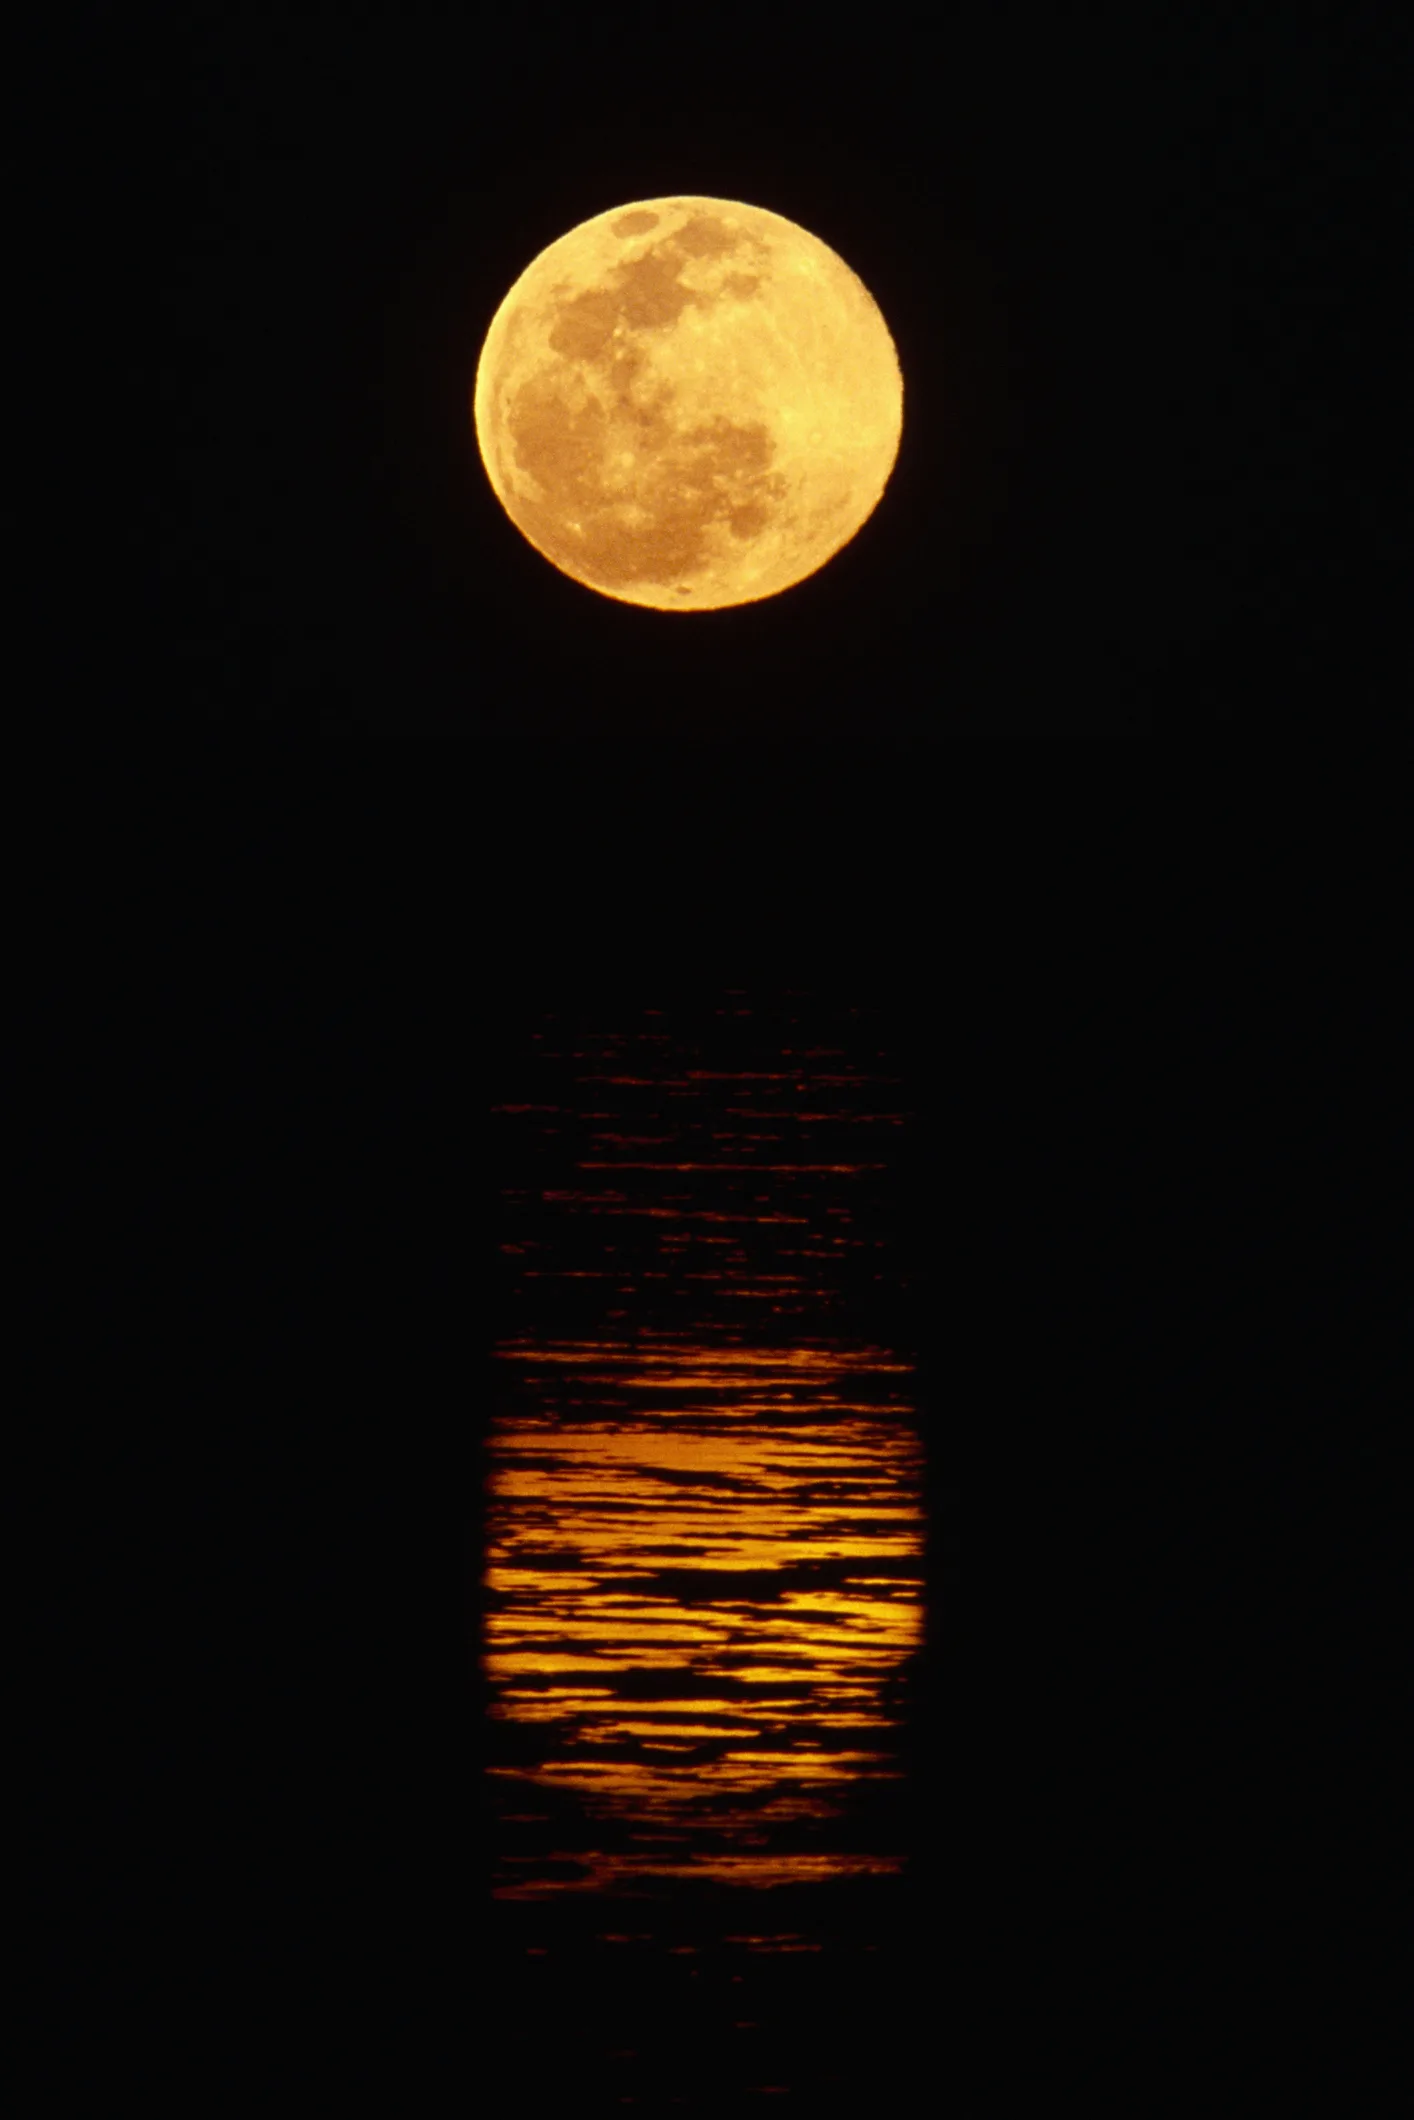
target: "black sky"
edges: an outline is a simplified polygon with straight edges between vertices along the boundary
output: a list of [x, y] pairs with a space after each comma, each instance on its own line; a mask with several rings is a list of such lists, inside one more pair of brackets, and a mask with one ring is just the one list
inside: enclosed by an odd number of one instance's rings
[[[1216, 2063], [1237, 1993], [1274, 2029], [1320, 1951], [1292, 1884], [1313, 1782], [1272, 1793], [1307, 1647], [1331, 1626], [1295, 1560], [1270, 1588], [1283, 1502], [1322, 1481], [1330, 1402], [1299, 1395], [1336, 1375], [1384, 1255], [1355, 1209], [1380, 1161], [1342, 1085], [1385, 1068], [1394, 809], [1375, 618], [1388, 589], [1391, 471], [1360, 425], [1381, 273], [1360, 195], [1378, 40], [1344, 10], [1255, 10], [860, 10], [369, 11], [190, 7], [155, 31], [103, 10], [74, 74], [75, 129], [104, 144], [71, 252], [107, 426], [89, 443], [72, 567], [98, 675], [67, 709], [65, 885], [95, 969], [91, 1036], [65, 1061], [81, 1140], [96, 1340], [141, 1399], [128, 1482], [163, 1528], [131, 1599], [171, 1649], [174, 1741], [120, 1830], [163, 1938], [207, 1937], [177, 1983], [197, 2081], [253, 1929], [263, 2053], [291, 2038], [397, 2083], [456, 2056], [459, 1775], [471, 1757], [459, 1677], [465, 1379], [489, 1330], [467, 1276], [482, 1225], [477, 1132], [488, 1054], [512, 1048], [530, 1006], [800, 982], [885, 1007], [909, 1050], [921, 1123], [916, 1249], [937, 1293], [930, 1389], [972, 1410], [951, 1433], [961, 1639], [937, 1694], [939, 1727], [983, 1733], [950, 1762], [937, 1861], [966, 1917], [940, 1943], [972, 2001], [966, 2081], [982, 2113], [989, 2053], [1047, 2092], [1194, 2042]], [[481, 337], [506, 288], [553, 237], [614, 203], [678, 190], [748, 200], [794, 218], [836, 248], [875, 294], [901, 351], [903, 451], [877, 515], [822, 574], [767, 604], [683, 618], [618, 606], [559, 576], [508, 525], [476, 461], [468, 398]], [[1175, 1943], [1198, 1917], [1236, 1943], [1215, 1987]], [[184, 1581], [209, 1619], [186, 1636], [170, 1617]], [[122, 1933], [130, 1874], [119, 1862], [103, 1918]], [[1046, 1623], [1034, 1631], [1017, 1580], [1045, 1583]]]
[[[1087, 29], [1019, 11], [960, 9], [921, 31], [726, 9], [702, 27], [638, 15], [486, 24], [448, 9], [392, 26], [299, 7], [276, 16], [201, 8], [137, 59], [127, 32], [111, 31], [144, 189], [107, 261], [125, 319], [150, 271], [161, 329], [136, 333], [142, 481], [129, 531], [150, 545], [169, 658], [136, 719], [178, 728], [219, 784], [299, 787], [373, 789], [392, 832], [440, 848], [461, 823], [472, 859], [488, 858], [489, 926], [548, 933], [634, 876], [673, 871], [668, 897], [705, 919], [742, 876], [760, 914], [782, 903], [797, 850], [813, 878], [791, 920], [810, 932], [914, 890], [961, 846], [1054, 839], [1057, 808], [1087, 831], [1120, 813], [1169, 825], [1174, 803], [1258, 800], [1344, 744], [1320, 678], [1348, 668], [1383, 483], [1352, 447], [1358, 405], [1339, 402], [1338, 356], [1360, 332], [1365, 231], [1340, 178], [1361, 124], [1362, 34], [1318, 13], [1276, 38], [1254, 10], [1203, 33], [1141, 9]], [[567, 584], [510, 531], [474, 456], [466, 401], [485, 324], [511, 280], [548, 240], [607, 204], [674, 188], [760, 201], [816, 230], [861, 272], [893, 328], [906, 377], [906, 441], [883, 507], [832, 566], [789, 596], [681, 626]]]

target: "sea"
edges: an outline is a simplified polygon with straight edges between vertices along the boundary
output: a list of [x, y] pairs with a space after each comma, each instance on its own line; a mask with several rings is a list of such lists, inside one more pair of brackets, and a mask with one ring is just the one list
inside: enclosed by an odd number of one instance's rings
[[500, 1042], [492, 1127], [494, 1332], [483, 1374], [480, 1627], [487, 2001], [518, 2095], [530, 2108], [656, 2112], [911, 2109], [930, 1967], [918, 1858], [923, 1783], [917, 1708], [930, 1616], [927, 1421], [919, 1397], [909, 1081], [894, 1029], [880, 1012], [807, 993], [721, 990], [691, 1004], [527, 1009]]

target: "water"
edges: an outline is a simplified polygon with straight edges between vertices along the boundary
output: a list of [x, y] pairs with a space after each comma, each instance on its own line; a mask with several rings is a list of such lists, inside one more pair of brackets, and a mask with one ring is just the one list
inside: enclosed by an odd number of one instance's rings
[[566, 2042], [538, 2056], [542, 2090], [615, 2109], [678, 2110], [877, 2092], [908, 2047], [912, 1822], [908, 1698], [925, 1625], [923, 1465], [898, 1202], [910, 1118], [898, 1066], [870, 1017], [791, 996], [769, 1008], [728, 993], [691, 1017], [643, 1011], [609, 1025], [544, 1015], [508, 1054], [497, 1120], [499, 1324], [486, 1458], [484, 1674], [498, 2008], [529, 2037], [548, 2009]]

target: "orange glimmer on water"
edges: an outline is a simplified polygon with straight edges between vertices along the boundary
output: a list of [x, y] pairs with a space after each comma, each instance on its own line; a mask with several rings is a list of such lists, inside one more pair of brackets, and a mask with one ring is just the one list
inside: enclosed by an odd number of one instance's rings
[[[610, 1835], [579, 1867], [576, 1882], [590, 1890], [640, 1874], [688, 1874], [759, 1885], [847, 1869], [893, 1869], [892, 1855], [821, 1851], [810, 1829], [835, 1815], [855, 1784], [896, 1777], [887, 1683], [922, 1636], [920, 1451], [910, 1417], [908, 1366], [877, 1349], [818, 1345], [773, 1350], [660, 1338], [641, 1345], [508, 1343], [500, 1356], [514, 1379], [512, 1403], [494, 1425], [488, 1538], [486, 1664], [499, 1720], [533, 1726], [544, 1741], [537, 1763], [497, 1769], [506, 1778], [573, 1793]], [[512, 1862], [499, 1885], [509, 1895], [548, 1888]]]

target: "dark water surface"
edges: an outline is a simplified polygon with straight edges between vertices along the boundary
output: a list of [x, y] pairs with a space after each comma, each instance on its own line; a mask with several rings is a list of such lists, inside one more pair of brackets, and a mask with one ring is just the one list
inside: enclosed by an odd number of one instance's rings
[[717, 2110], [903, 2093], [920, 1965], [913, 1911], [914, 1800], [909, 1705], [925, 1619], [924, 1463], [898, 1202], [909, 1140], [906, 1089], [884, 1027], [863, 1011], [724, 993], [690, 1015], [640, 1010], [604, 1023], [544, 1014], [508, 1056], [497, 1113], [499, 1321], [486, 1452], [483, 1660], [494, 1977], [498, 2008], [526, 2050], [528, 2095], [647, 2110]]

